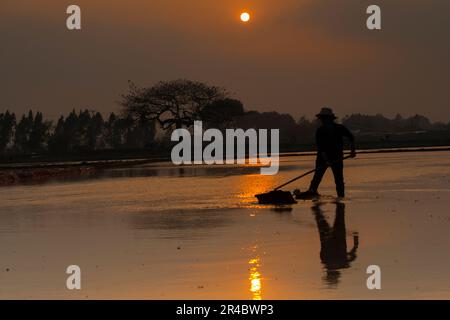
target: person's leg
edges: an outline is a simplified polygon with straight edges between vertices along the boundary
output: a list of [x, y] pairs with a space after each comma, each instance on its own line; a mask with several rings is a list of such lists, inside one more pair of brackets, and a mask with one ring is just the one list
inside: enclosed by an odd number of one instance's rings
[[327, 166], [325, 162], [319, 155], [316, 160], [316, 171], [310, 185], [309, 191], [311, 191], [317, 193], [318, 191], [319, 186], [325, 173], [327, 169]]
[[336, 209], [335, 220], [333, 226], [333, 236], [336, 242], [336, 246], [340, 248], [344, 253], [345, 256], [347, 252], [346, 236], [345, 213], [345, 204], [343, 203], [338, 203], [340, 202], [336, 203]]
[[343, 171], [344, 166], [343, 161], [337, 161], [332, 165], [332, 169], [335, 181], [336, 187], [336, 189], [338, 197], [345, 197], [345, 187]]
[[324, 213], [320, 205], [315, 205], [310, 209], [312, 209], [317, 225], [320, 237], [321, 242], [322, 244], [326, 243], [329, 238], [330, 238], [332, 229], [331, 228], [324, 215]]

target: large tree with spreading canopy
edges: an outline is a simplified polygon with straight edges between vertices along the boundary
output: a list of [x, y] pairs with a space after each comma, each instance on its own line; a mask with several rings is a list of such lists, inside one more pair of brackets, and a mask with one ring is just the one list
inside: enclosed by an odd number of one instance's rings
[[142, 122], [154, 120], [158, 122], [163, 129], [188, 127], [192, 126], [195, 120], [201, 120], [202, 111], [213, 104], [228, 98], [226, 90], [222, 88], [184, 79], [169, 81], [162, 81], [151, 87], [147, 88], [141, 88], [130, 82], [129, 92], [122, 96], [121, 104], [125, 113]]

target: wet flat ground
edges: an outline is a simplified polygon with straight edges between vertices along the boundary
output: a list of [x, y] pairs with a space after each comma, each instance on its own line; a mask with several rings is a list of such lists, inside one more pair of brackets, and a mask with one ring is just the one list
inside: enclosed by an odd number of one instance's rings
[[[326, 196], [316, 202], [304, 202], [288, 207], [258, 206], [253, 196], [313, 167], [313, 157], [286, 157], [281, 160], [281, 173], [274, 177], [260, 176], [258, 168], [249, 166], [209, 167], [175, 167], [164, 163], [108, 171], [99, 176], [86, 179], [50, 182], [45, 184], [21, 185], [0, 188], [0, 298], [182, 299], [383, 299], [450, 298], [450, 152], [417, 152], [413, 153], [367, 154], [346, 163], [347, 200], [336, 204], [331, 173], [327, 174], [320, 192]], [[82, 291], [66, 290], [66, 268], [70, 265], [79, 265], [82, 273]], [[381, 266], [382, 290], [368, 291], [366, 268], [371, 265]], [[305, 189], [309, 182], [307, 178], [290, 187]]]

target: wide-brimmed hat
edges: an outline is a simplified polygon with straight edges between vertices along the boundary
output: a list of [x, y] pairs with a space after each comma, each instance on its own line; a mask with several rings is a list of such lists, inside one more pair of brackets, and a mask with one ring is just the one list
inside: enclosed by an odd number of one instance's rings
[[337, 118], [332, 109], [330, 108], [322, 108], [322, 110], [316, 116], [316, 117], [321, 118], [326, 118], [326, 117], [335, 119]]

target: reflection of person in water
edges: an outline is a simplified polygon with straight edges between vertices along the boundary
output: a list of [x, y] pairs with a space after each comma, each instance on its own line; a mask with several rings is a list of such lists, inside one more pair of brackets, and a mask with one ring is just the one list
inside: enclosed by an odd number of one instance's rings
[[323, 263], [327, 273], [324, 279], [327, 284], [333, 286], [339, 284], [340, 270], [350, 267], [350, 263], [356, 259], [356, 255], [359, 243], [359, 236], [356, 234], [353, 235], [353, 240], [354, 244], [352, 249], [348, 253], [347, 250], [345, 216], [345, 204], [341, 203], [336, 203], [336, 214], [333, 227], [331, 228], [326, 219], [320, 206], [321, 205], [316, 205], [312, 208], [317, 224], [320, 236], [321, 247], [320, 256], [322, 263]]

